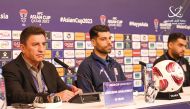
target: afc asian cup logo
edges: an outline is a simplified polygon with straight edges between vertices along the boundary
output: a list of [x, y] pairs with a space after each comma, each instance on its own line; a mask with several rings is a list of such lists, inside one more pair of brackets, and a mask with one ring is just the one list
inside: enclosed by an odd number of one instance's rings
[[26, 26], [26, 24], [25, 24], [27, 19], [28, 11], [25, 9], [21, 9], [20, 11], [19, 9], [20, 19], [21, 17], [22, 26]]
[[158, 19], [154, 19], [154, 27], [156, 32], [158, 32], [159, 22], [159, 20]]
[[106, 23], [106, 16], [105, 15], [101, 15], [100, 18], [101, 25], [105, 25]]

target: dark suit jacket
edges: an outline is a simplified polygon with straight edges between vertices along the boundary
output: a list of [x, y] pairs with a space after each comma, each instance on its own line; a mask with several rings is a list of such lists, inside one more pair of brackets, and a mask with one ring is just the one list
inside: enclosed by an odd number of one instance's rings
[[[47, 93], [38, 93], [32, 78], [32, 76], [29, 70], [28, 70], [24, 60], [22, 57], [21, 53], [15, 60], [13, 60], [4, 66], [3, 65], [2, 71], [3, 69], [3, 75], [5, 79], [6, 90], [7, 100], [8, 105], [10, 105], [12, 103], [32, 103], [36, 96], [42, 96], [45, 98], [47, 98]], [[48, 89], [48, 93], [53, 93], [59, 92], [65, 90], [65, 89], [69, 89], [66, 85], [61, 79], [58, 74], [54, 65], [46, 61], [43, 61], [44, 66], [42, 69], [42, 74], [44, 78], [44, 80]]]

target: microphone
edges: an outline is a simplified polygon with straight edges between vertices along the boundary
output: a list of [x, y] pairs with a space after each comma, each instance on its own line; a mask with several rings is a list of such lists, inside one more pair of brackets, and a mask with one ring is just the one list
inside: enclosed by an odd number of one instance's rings
[[74, 97], [69, 100], [69, 102], [74, 103], [83, 103], [100, 101], [99, 93], [95, 91], [95, 89], [91, 81], [87, 78], [77, 73], [66, 64], [58, 59], [58, 58], [55, 57], [54, 60], [56, 62], [62, 66], [63, 67], [71, 71], [71, 73], [75, 73], [78, 77], [79, 76], [89, 82], [91, 87], [93, 91], [93, 93], [87, 93], [75, 95]]
[[139, 64], [145, 67], [146, 67], [146, 63], [145, 63], [141, 61], [139, 61]]

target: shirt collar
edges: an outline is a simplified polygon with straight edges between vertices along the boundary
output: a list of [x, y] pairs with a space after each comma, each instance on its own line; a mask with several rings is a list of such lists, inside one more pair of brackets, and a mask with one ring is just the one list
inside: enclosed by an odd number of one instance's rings
[[91, 55], [94, 59], [100, 62], [105, 65], [109, 64], [112, 60], [112, 58], [108, 56], [107, 55], [106, 60], [103, 59], [98, 56], [93, 52], [92, 51]]

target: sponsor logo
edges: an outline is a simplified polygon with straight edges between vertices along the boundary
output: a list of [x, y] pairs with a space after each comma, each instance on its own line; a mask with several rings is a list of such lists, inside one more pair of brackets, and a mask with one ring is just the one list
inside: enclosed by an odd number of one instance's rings
[[6, 60], [0, 60], [0, 65], [1, 67], [8, 63], [10, 61]]
[[1, 21], [2, 20], [6, 20], [9, 19], [9, 15], [5, 13], [1, 13], [0, 16]]
[[141, 50], [141, 56], [148, 56], [148, 50]]
[[141, 42], [141, 48], [144, 49], [148, 49], [148, 42]]
[[56, 68], [56, 69], [58, 73], [60, 77], [61, 75], [61, 77], [64, 76], [65, 72], [66, 71], [62, 68]]
[[52, 41], [52, 49], [63, 49], [63, 41]]
[[106, 25], [106, 19], [107, 19], [105, 15], [100, 15], [99, 19], [100, 18], [101, 25]]
[[134, 72], [133, 74], [133, 78], [136, 79], [141, 79], [142, 77], [142, 76], [141, 72]]
[[171, 18], [175, 17], [180, 18], [184, 17], [183, 16], [182, 9], [184, 8], [181, 6], [178, 7], [170, 6], [169, 9], [168, 17]]
[[20, 18], [21, 18], [22, 26], [26, 26], [27, 17], [28, 13], [28, 10], [24, 9], [20, 9], [22, 10], [19, 10]]
[[52, 40], [63, 40], [63, 33], [61, 32], [54, 32], [50, 33], [52, 34]]
[[112, 48], [111, 53], [109, 53], [110, 58], [111, 57], [115, 57], [115, 50], [113, 49]]
[[0, 39], [11, 39], [11, 31], [9, 30], [0, 30]]
[[88, 41], [90, 40], [90, 34], [88, 32], [85, 34], [86, 38], [85, 36], [87, 42]]
[[10, 40], [0, 40], [0, 49], [11, 49], [11, 45], [12, 45]]
[[124, 47], [124, 46], [123, 42], [115, 42], [115, 49], [123, 49]]
[[75, 57], [78, 58], [84, 58], [85, 56], [85, 50], [75, 50]]
[[125, 72], [133, 72], [133, 66], [131, 65], [125, 65], [124, 69], [125, 67]]
[[156, 56], [156, 50], [149, 50], [149, 56]]
[[176, 29], [179, 29], [190, 30], [190, 25], [176, 25]]
[[48, 15], [44, 15], [44, 12], [38, 12], [35, 14], [31, 14], [30, 17], [31, 23], [39, 23], [39, 25], [44, 24], [50, 23], [51, 18], [52, 17]]
[[110, 36], [111, 34], [111, 41], [114, 41], [115, 39], [115, 34], [111, 33]]
[[163, 42], [156, 42], [156, 48], [159, 49], [163, 49]]
[[93, 22], [94, 21], [90, 18], [79, 18], [75, 17], [77, 18], [65, 17], [60, 17], [60, 22], [64, 23], [68, 23], [81, 24], [92, 24]]
[[129, 41], [131, 41], [132, 37], [132, 35], [130, 34], [125, 34], [124, 36], [124, 40]]
[[93, 45], [92, 45], [91, 41], [86, 41], [86, 49], [94, 49]]
[[63, 50], [52, 50], [52, 58], [56, 58], [54, 57], [59, 58], [63, 58]]
[[17, 57], [21, 52], [21, 50], [13, 50], [13, 59], [17, 58]]
[[148, 37], [148, 41], [155, 42], [156, 40], [156, 36], [154, 35], [149, 35]]
[[134, 87], [141, 87], [142, 85], [142, 80], [134, 80]]
[[140, 49], [141, 45], [140, 42], [132, 42], [132, 48], [135, 49]]
[[20, 39], [20, 35], [22, 31], [14, 30], [12, 32], [12, 39]]
[[149, 59], [150, 63], [154, 63], [154, 62], [156, 59], [156, 57], [149, 57]]
[[64, 59], [64, 62], [70, 67], [74, 67], [75, 65], [75, 60], [73, 59]]
[[168, 49], [168, 44], [166, 43], [164, 43], [163, 47], [164, 45], [164, 49]]
[[14, 40], [12, 41], [13, 47], [12, 45], [13, 49], [19, 49], [20, 47], [20, 41], [18, 40]]
[[124, 60], [124, 64], [132, 64], [132, 57], [125, 57]]
[[[56, 66], [54, 67], [63, 67], [61, 65], [54, 61], [54, 59], [52, 59], [52, 64]], [[63, 61], [63, 59], [58, 59], [61, 61]]]
[[140, 72], [141, 70], [141, 65], [133, 65], [133, 71], [136, 72]]
[[64, 32], [64, 40], [74, 40], [74, 32]]
[[132, 41], [140, 41], [141, 39], [141, 35], [139, 34], [132, 34]]
[[116, 60], [119, 64], [123, 64], [124, 63], [124, 59], [122, 58], [116, 58]]
[[75, 49], [85, 49], [85, 42], [83, 41], [75, 41]]
[[64, 58], [74, 58], [74, 50], [64, 50]]
[[132, 47], [132, 42], [124, 42], [125, 46], [123, 47], [126, 49], [131, 49]]
[[190, 50], [188, 49], [186, 49], [184, 53], [185, 57], [186, 56], [190, 55]]
[[164, 54], [164, 50], [156, 50], [156, 56], [162, 56]]
[[155, 42], [149, 42], [149, 49], [155, 49], [156, 47]]
[[141, 51], [139, 50], [133, 50], [132, 53], [133, 51], [133, 56], [140, 56]]
[[141, 35], [141, 41], [145, 42], [146, 41], [147, 43], [148, 39], [148, 35]]
[[115, 34], [115, 41], [123, 41], [124, 39], [124, 35], [122, 34]]
[[149, 26], [147, 22], [141, 22], [129, 21], [129, 26], [133, 26], [138, 28], [141, 27], [148, 27]]
[[141, 61], [145, 63], [149, 63], [149, 57], [141, 57]]
[[[86, 57], [90, 56], [93, 51], [94, 50], [86, 50]], [[110, 55], [110, 54], [109, 53], [109, 55]]]
[[133, 52], [132, 50], [124, 50], [124, 56], [132, 56]]
[[115, 56], [118, 57], [123, 57], [124, 55], [123, 54], [123, 50], [115, 50]]
[[126, 74], [125, 72], [125, 78], [126, 76], [127, 80], [133, 80], [133, 74], [131, 72], [127, 72]]
[[76, 58], [76, 66], [79, 66], [84, 59], [85, 58]]
[[46, 49], [51, 49], [51, 45], [52, 45], [50, 40], [45, 41], [47, 42], [46, 45]]
[[45, 32], [46, 34], [46, 39], [49, 40], [51, 39], [51, 32], [47, 31]]
[[74, 41], [64, 41], [63, 45], [64, 43], [64, 49], [74, 49]]
[[139, 61], [141, 61], [141, 58], [139, 57], [133, 57], [133, 64], [139, 64]]
[[81, 32], [76, 32], [75, 35], [75, 40], [85, 40], [85, 33]]
[[115, 30], [117, 27], [122, 27], [123, 21], [124, 20], [120, 20], [116, 17], [112, 17], [112, 19], [108, 19], [107, 22], [109, 27], [114, 27]]
[[47, 58], [51, 58], [52, 56], [52, 51], [50, 50], [46, 50], [45, 52], [45, 56], [43, 57]]
[[3, 59], [12, 59], [11, 55], [12, 57], [12, 51], [0, 51], [0, 57], [1, 61]]

